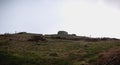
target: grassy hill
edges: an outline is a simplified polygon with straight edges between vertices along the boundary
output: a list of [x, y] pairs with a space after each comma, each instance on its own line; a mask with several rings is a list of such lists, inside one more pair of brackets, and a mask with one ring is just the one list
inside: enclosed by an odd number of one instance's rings
[[[16, 34], [8, 34], [0, 35], [0, 65], [110, 65], [110, 64], [107, 63], [112, 63], [111, 65], [115, 65], [116, 62], [118, 64], [116, 65], [120, 65], [118, 57], [120, 57], [120, 53], [118, 53], [120, 50], [120, 41], [119, 39], [111, 38], [94, 38], [84, 37], [73, 35], [72, 36], [66, 35], [68, 36], [62, 35], [44, 35], [40, 34], [22, 33], [18, 33]], [[113, 62], [107, 60], [111, 59], [114, 59], [114, 55], [116, 60], [116, 58], [118, 59]], [[114, 51], [111, 51], [111, 49], [114, 49]], [[111, 55], [108, 54], [111, 53]], [[104, 63], [101, 62], [105, 61], [104, 62]], [[115, 52], [116, 51], [118, 52]], [[116, 54], [118, 55], [115, 55]]]

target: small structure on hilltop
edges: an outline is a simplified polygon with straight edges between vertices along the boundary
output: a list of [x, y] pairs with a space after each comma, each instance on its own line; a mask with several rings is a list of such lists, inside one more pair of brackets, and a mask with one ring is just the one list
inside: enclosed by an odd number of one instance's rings
[[68, 35], [68, 32], [64, 31], [58, 31], [58, 35], [64, 36], [65, 34], [65, 36]]
[[56, 34], [49, 35], [45, 35], [45, 37], [50, 39], [50, 38], [54, 39], [58, 39], [69, 40], [78, 40], [79, 38], [80, 37], [75, 34], [69, 34], [68, 32], [64, 31], [58, 31], [58, 33]]

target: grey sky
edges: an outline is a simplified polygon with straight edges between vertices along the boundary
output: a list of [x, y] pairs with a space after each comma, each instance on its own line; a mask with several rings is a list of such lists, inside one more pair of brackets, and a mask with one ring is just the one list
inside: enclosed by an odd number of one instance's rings
[[50, 34], [55, 33], [59, 30], [63, 30], [67, 31], [71, 33], [75, 33], [78, 35], [83, 35], [87, 36], [91, 35], [94, 37], [101, 37], [105, 36], [110, 37], [115, 37], [120, 38], [120, 33], [119, 28], [120, 28], [119, 24], [120, 18], [119, 20], [120, 14], [119, 6], [120, 1], [118, 0], [0, 0], [0, 33], [14, 33], [15, 31], [20, 32], [22, 31], [36, 33]]
[[0, 26], [1, 30], [0, 32], [4, 33], [5, 32], [23, 31], [30, 32], [34, 32], [43, 33], [48, 32], [49, 34], [49, 31], [53, 29], [54, 25], [55, 27], [58, 19], [59, 21], [57, 14], [57, 10], [59, 6], [59, 2], [55, 1], [43, 0], [44, 1], [38, 0], [33, 0], [35, 1], [31, 0], [13, 0], [9, 1], [9, 0], [4, 1], [4, 0], [0, 2], [2, 3], [0, 9], [1, 9], [0, 16], [1, 16], [0, 19]]

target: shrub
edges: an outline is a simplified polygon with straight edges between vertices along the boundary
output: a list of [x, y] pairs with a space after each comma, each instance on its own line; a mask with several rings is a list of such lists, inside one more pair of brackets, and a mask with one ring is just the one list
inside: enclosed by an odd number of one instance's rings
[[20, 33], [16, 33], [19, 34], [27, 34], [27, 32], [18, 32]]
[[83, 61], [79, 64], [82, 65], [90, 65], [85, 61]]
[[55, 53], [50, 53], [49, 56], [52, 56], [57, 57], [58, 55], [58, 54], [54, 52]]
[[47, 41], [47, 39], [42, 35], [35, 35], [31, 37], [32, 38], [27, 41], [33, 41], [37, 42], [42, 41]]

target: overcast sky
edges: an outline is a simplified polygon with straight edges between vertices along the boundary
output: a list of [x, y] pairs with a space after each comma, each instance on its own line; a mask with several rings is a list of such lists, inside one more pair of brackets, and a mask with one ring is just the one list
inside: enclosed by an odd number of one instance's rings
[[120, 1], [118, 0], [0, 0], [0, 33], [8, 33], [21, 32], [41, 33], [44, 34], [54, 34], [58, 32], [56, 31], [63, 30], [67, 31], [70, 33], [74, 33], [78, 35], [86, 36], [99, 37], [113, 37], [120, 38], [120, 29], [119, 31], [120, 25]]

